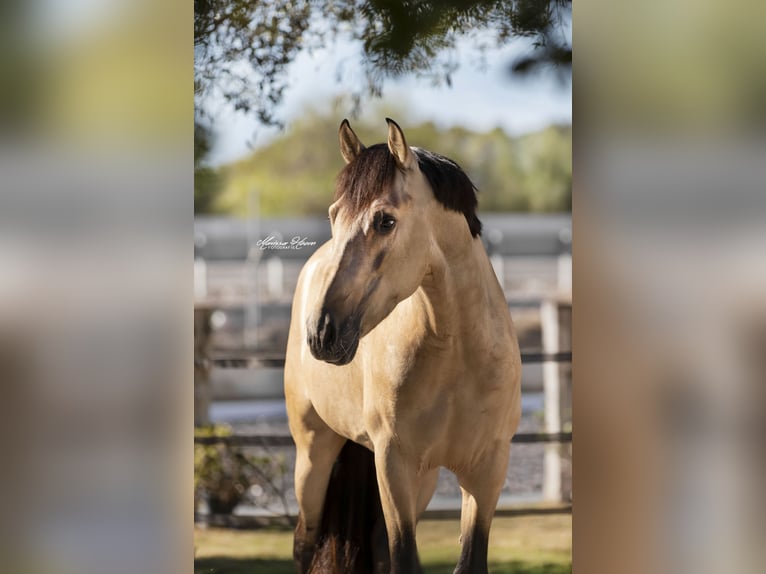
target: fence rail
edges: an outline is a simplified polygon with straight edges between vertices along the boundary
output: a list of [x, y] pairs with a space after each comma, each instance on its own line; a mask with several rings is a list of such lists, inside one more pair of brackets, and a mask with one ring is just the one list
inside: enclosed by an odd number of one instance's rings
[[[229, 446], [293, 447], [295, 443], [290, 435], [259, 435], [240, 434], [222, 437], [195, 437], [195, 443], [202, 445], [225, 444]], [[284, 367], [285, 359], [283, 355], [255, 356], [250, 357], [238, 356], [220, 356], [212, 359], [212, 364], [220, 368], [251, 368], [259, 366]], [[572, 443], [572, 432], [549, 432], [547, 433], [516, 433], [510, 442], [517, 444], [561, 443]], [[572, 361], [572, 351], [564, 352], [527, 352], [521, 354], [522, 363], [527, 364], [550, 363], [563, 363]]]
[[[195, 444], [205, 445], [224, 444], [229, 446], [248, 447], [290, 447], [294, 446], [293, 438], [289, 435], [262, 435], [240, 434], [239, 435], [200, 437], [194, 437]], [[544, 443], [568, 443], [572, 441], [572, 432], [561, 432], [557, 433], [517, 433], [510, 442], [521, 444]]]
[[[211, 359], [213, 365], [219, 368], [241, 368], [268, 367], [284, 367], [285, 362], [285, 358], [282, 354], [261, 355], [255, 354], [251, 356], [234, 355], [230, 356], [222, 354]], [[551, 362], [572, 362], [572, 351], [565, 352], [525, 352], [521, 353], [521, 359], [523, 364], [539, 364]]]

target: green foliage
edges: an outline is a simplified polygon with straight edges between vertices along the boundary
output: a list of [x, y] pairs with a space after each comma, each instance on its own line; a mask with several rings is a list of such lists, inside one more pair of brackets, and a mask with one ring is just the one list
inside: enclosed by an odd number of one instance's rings
[[308, 36], [313, 2], [306, 0], [195, 0], [195, 95], [202, 96], [215, 92], [229, 102], [235, 110], [254, 111], [261, 122], [267, 125], [278, 123], [273, 116], [273, 109], [281, 100], [286, 84], [285, 69], [301, 49], [313, 41]]
[[[235, 451], [225, 444], [218, 443], [210, 445], [195, 444], [194, 455], [195, 470], [194, 475], [194, 483], [195, 499], [201, 498], [207, 501], [213, 513], [230, 513], [242, 499], [249, 485], [248, 462], [243, 455]], [[232, 435], [230, 427], [219, 425], [207, 427], [195, 428], [195, 437], [226, 437]]]
[[[458, 126], [444, 131], [430, 122], [413, 126], [403, 124], [409, 144], [443, 154], [459, 163], [479, 188], [479, 208], [485, 212], [565, 212], [571, 210], [572, 169], [571, 164], [571, 126], [551, 126], [539, 132], [514, 138], [499, 129], [480, 134]], [[246, 217], [250, 204], [249, 195], [256, 191], [259, 196], [259, 208], [261, 216], [298, 215], [324, 215], [332, 197], [335, 177], [344, 164], [337, 145], [338, 118], [314, 112], [308, 115], [277, 140], [253, 153], [250, 157], [221, 169], [221, 176], [224, 181], [220, 195], [210, 208], [218, 212]], [[382, 141], [385, 135], [385, 124], [381, 121], [362, 121], [353, 123], [354, 130], [366, 145]], [[394, 112], [394, 118], [403, 116]]]
[[[206, 500], [211, 512], [215, 514], [229, 514], [239, 504], [251, 486], [257, 485], [262, 493], [260, 502], [268, 502], [274, 498], [280, 501], [287, 514], [287, 502], [285, 496], [287, 488], [286, 479], [287, 467], [283, 456], [264, 455], [260, 456], [249, 456], [226, 444], [221, 442], [213, 444], [195, 444], [194, 455], [194, 484], [195, 502], [201, 499]], [[225, 424], [195, 428], [195, 437], [212, 437], [223, 438], [232, 436], [231, 428]]]
[[415, 2], [393, 2], [386, 0], [195, 0], [195, 91], [198, 107], [202, 109], [206, 95], [219, 95], [235, 109], [254, 113], [265, 126], [280, 124], [273, 111], [281, 101], [286, 84], [286, 68], [300, 50], [310, 50], [329, 45], [341, 36], [361, 44], [363, 77], [351, 79], [352, 98], [358, 106], [363, 95], [380, 96], [383, 78], [412, 74], [449, 84], [456, 65], [452, 53], [459, 38], [470, 35], [482, 50], [505, 45], [515, 36], [534, 39], [534, 48], [511, 66], [514, 71], [524, 73], [548, 63], [569, 71], [571, 64], [571, 47], [560, 32], [571, 16], [571, 0], [426, 0]]
[[195, 167], [194, 174], [194, 214], [212, 213], [215, 199], [220, 189], [221, 179], [218, 173], [215, 169], [208, 167]]
[[213, 208], [213, 203], [220, 189], [222, 182], [218, 171], [205, 165], [204, 161], [211, 148], [211, 131], [200, 123], [195, 122], [194, 131], [194, 213], [210, 213]]

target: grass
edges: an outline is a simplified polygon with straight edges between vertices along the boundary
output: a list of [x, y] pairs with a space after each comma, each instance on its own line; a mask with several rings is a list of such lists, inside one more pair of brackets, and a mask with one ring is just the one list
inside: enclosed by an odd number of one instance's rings
[[[494, 520], [490, 537], [489, 570], [494, 574], [571, 574], [571, 514], [499, 517]], [[196, 528], [195, 533], [195, 574], [295, 574], [295, 568], [291, 558], [292, 546], [292, 532], [284, 530], [241, 531], [212, 528], [208, 529]], [[420, 523], [417, 534], [420, 557], [426, 574], [452, 574], [461, 549], [458, 544], [459, 522], [454, 520], [427, 520]]]

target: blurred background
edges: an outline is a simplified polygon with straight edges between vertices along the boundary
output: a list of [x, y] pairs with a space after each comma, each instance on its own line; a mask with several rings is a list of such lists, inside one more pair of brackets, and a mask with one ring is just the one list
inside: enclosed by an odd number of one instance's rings
[[574, 409], [577, 428], [574, 486], [575, 572], [756, 573], [766, 566], [766, 456], [766, 371], [763, 360], [766, 355], [766, 119], [766, 38], [763, 26], [766, 4], [752, 1], [617, 3], [594, 0], [577, 4], [576, 15], [577, 58], [575, 66], [575, 101], [574, 296], [578, 306], [573, 332], [576, 379]]
[[[338, 126], [347, 117], [365, 145], [386, 141], [385, 117], [393, 117], [403, 128], [410, 144], [440, 153], [458, 162], [478, 187], [483, 239], [513, 316], [524, 355], [523, 418], [500, 505], [501, 519], [493, 545], [498, 569], [531, 572], [544, 567], [556, 572], [571, 571], [571, 251], [572, 161], [571, 98], [571, 5], [567, 2], [450, 2], [428, 3], [328, 2], [196, 2], [195, 6], [195, 390], [197, 521], [208, 529], [197, 531], [199, 568], [218, 568], [231, 557], [219, 549], [231, 533], [213, 528], [291, 524], [297, 511], [292, 483], [294, 455], [286, 420], [282, 374], [292, 298], [300, 269], [313, 252], [331, 237], [327, 215], [336, 176], [344, 164], [338, 148]], [[420, 536], [448, 550], [423, 549], [427, 571], [437, 571], [456, 559], [460, 490], [452, 474], [444, 470]], [[523, 528], [522, 520], [541, 522], [529, 548], [523, 549], [508, 529]], [[266, 566], [256, 552], [240, 566], [291, 571], [288, 545], [279, 564]], [[290, 242], [296, 237], [306, 242], [298, 248], [275, 248], [275, 242]], [[256, 535], [243, 546], [257, 549]]]
[[192, 524], [192, 377], [192, 260], [193, 176], [192, 13], [181, 0], [162, 2], [107, 0], [11, 0], [0, 5], [0, 371], [0, 387], [5, 397], [0, 408], [0, 443], [6, 459], [0, 472], [0, 572], [176, 572], [192, 570], [191, 540], [175, 522]]

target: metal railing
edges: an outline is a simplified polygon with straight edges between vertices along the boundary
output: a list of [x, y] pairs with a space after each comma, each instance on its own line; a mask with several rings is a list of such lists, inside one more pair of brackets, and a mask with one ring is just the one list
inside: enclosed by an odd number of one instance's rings
[[[213, 436], [195, 437], [195, 444], [207, 445], [222, 444], [233, 447], [293, 447], [295, 444], [292, 436], [280, 434], [237, 434], [226, 436]], [[518, 433], [512, 437], [511, 443], [517, 444], [551, 443], [567, 443], [572, 441], [572, 432], [559, 432], [557, 433]]]

